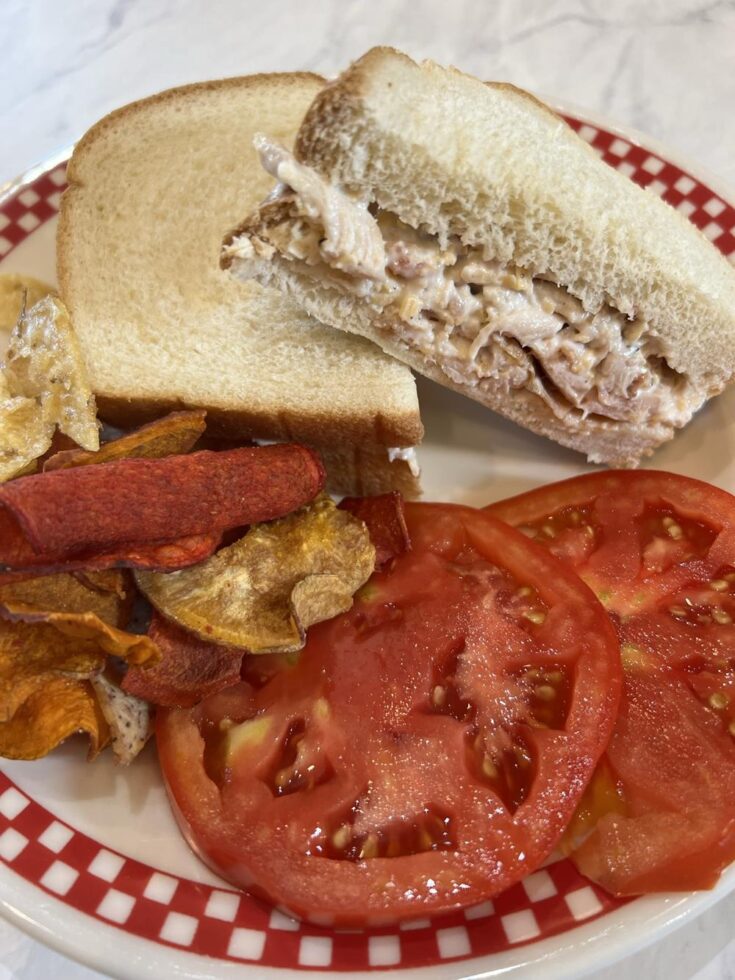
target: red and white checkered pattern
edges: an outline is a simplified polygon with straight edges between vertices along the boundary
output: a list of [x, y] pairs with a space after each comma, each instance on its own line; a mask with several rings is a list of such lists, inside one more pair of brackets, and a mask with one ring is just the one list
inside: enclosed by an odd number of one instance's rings
[[61, 821], [14, 786], [4, 774], [0, 773], [0, 858], [13, 871], [74, 908], [136, 936], [214, 958], [276, 967], [344, 971], [417, 966], [486, 955], [573, 928], [576, 923], [597, 917], [621, 905], [581, 877], [568, 860], [551, 863], [494, 900], [436, 921], [418, 920], [396, 927], [363, 931], [331, 931], [299, 922], [236, 891], [215, 888], [162, 872], [112, 851]]
[[604, 161], [630, 178], [636, 183], [656, 193], [691, 220], [731, 262], [735, 263], [735, 207], [694, 177], [650, 150], [583, 121], [567, 116], [567, 121], [580, 135], [596, 149]]
[[[81, 912], [133, 934], [165, 945], [224, 960], [292, 969], [345, 971], [420, 966], [486, 955], [564, 932], [578, 924], [604, 915], [622, 905], [582, 877], [568, 860], [552, 861], [497, 898], [434, 922], [418, 919], [400, 927], [358, 932], [330, 931], [296, 921], [239, 892], [207, 886], [163, 872], [112, 851], [63, 822], [26, 795], [0, 771], [0, 860], [23, 878]], [[567, 119], [576, 131], [596, 148], [606, 162], [663, 197], [690, 218], [731, 261], [735, 260], [735, 208], [701, 182], [651, 151], [577, 118]], [[57, 212], [66, 177], [62, 164], [22, 187], [0, 207], [0, 259]]]

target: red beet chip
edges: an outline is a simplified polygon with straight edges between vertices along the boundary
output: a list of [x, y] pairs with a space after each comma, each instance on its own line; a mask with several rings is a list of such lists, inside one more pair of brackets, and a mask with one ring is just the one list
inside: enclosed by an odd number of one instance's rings
[[376, 570], [382, 569], [394, 558], [410, 549], [410, 540], [405, 520], [403, 499], [400, 493], [394, 491], [386, 494], [370, 497], [358, 497], [344, 498], [338, 506], [348, 511], [365, 523], [376, 551]]

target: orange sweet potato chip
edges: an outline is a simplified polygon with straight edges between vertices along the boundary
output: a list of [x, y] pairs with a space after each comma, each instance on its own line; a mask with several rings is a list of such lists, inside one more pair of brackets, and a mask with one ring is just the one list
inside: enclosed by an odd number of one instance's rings
[[68, 737], [77, 732], [85, 732], [89, 737], [89, 758], [93, 759], [109, 740], [109, 730], [91, 685], [87, 682], [58, 676], [46, 678], [43, 685], [28, 695], [10, 719], [0, 723], [0, 756], [10, 759], [31, 760], [43, 757]]
[[303, 647], [307, 627], [350, 609], [354, 592], [366, 581], [374, 569], [375, 551], [364, 524], [346, 512], [338, 510], [330, 498], [323, 496], [308, 506], [280, 520], [252, 527], [245, 536], [198, 566], [169, 574], [137, 572], [135, 577], [140, 589], [163, 615], [206, 640], [258, 653], [295, 651]]
[[154, 662], [159, 656], [155, 643], [148, 637], [127, 633], [118, 628], [126, 614], [127, 602], [114, 593], [90, 588], [71, 574], [59, 574], [9, 582], [0, 574], [0, 713], [0, 721], [9, 719], [34, 692], [42, 690], [47, 682], [62, 673], [84, 679], [101, 669], [109, 653], [137, 663]]
[[105, 652], [92, 640], [82, 640], [61, 634], [54, 626], [42, 623], [9, 622], [3, 618], [0, 622], [0, 722], [10, 719], [26, 700], [34, 693], [42, 690], [50, 680], [64, 673], [79, 678], [86, 678], [101, 668], [106, 658]]
[[156, 646], [147, 636], [129, 633], [109, 625], [93, 612], [59, 612], [40, 609], [34, 605], [11, 599], [2, 599], [0, 603], [0, 616], [13, 623], [38, 624], [49, 624], [65, 637], [78, 641], [79, 648], [87, 640], [99, 648], [101, 656], [110, 655], [118, 657], [134, 664], [143, 664], [149, 661], [156, 662], [159, 656]]
[[[73, 613], [93, 613], [110, 626], [121, 627], [125, 625], [130, 607], [131, 589], [125, 590], [121, 572], [65, 573], [15, 579], [13, 573], [0, 574], [0, 605], [20, 603], [32, 607], [36, 610]], [[117, 576], [114, 580], [109, 575]]]
[[71, 449], [57, 453], [46, 460], [42, 470], [47, 471], [100, 463], [129, 458], [160, 458], [171, 455], [187, 453], [200, 438], [206, 428], [206, 412], [202, 410], [175, 412], [102, 445], [98, 451], [92, 452], [82, 449]]

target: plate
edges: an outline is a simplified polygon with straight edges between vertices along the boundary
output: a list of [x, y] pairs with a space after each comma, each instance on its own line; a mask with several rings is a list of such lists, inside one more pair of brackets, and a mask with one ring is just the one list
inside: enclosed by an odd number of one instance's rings
[[[33, 764], [4, 762], [0, 768], [0, 908], [18, 926], [67, 955], [115, 977], [262, 978], [264, 966], [276, 980], [301, 977], [305, 971], [366, 976], [391, 968], [407, 979], [515, 976], [571, 979], [630, 954], [700, 912], [735, 888], [735, 865], [711, 892], [617, 901], [581, 877], [568, 860], [554, 859], [528, 878], [492, 901], [434, 922], [425, 920], [369, 931], [338, 931], [297, 922], [229, 888], [197, 861], [180, 836], [169, 809], [151, 745], [129, 771], [117, 769], [108, 756], [87, 767], [81, 742], [71, 740], [51, 757]], [[420, 452], [426, 498], [481, 505], [550, 481], [591, 470], [579, 456], [500, 419], [470, 400], [419, 378], [419, 396], [427, 434]], [[708, 175], [647, 138], [581, 111], [560, 107], [570, 123], [607, 163], [659, 194], [693, 221], [731, 261], [735, 261], [735, 198]], [[54, 224], [65, 182], [66, 150], [0, 190], [0, 272], [23, 272], [54, 281]], [[709, 403], [684, 432], [655, 455], [653, 466], [701, 478], [730, 490], [735, 486], [735, 390]]]

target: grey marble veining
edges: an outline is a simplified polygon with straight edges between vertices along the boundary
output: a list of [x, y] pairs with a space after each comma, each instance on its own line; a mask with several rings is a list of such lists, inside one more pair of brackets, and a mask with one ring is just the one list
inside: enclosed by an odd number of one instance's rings
[[[393, 0], [134, 0], [0, 0], [0, 114], [3, 137], [0, 147], [1, 182], [78, 137], [92, 122], [116, 106], [166, 87], [195, 80], [258, 71], [305, 69], [331, 75], [374, 43], [390, 43], [412, 54], [454, 64], [481, 77], [508, 80], [559, 100], [583, 106], [652, 135], [713, 171], [735, 188], [735, 0]], [[734, 896], [648, 950], [597, 975], [596, 980], [659, 980], [735, 980], [735, 921]], [[43, 980], [52, 975], [69, 980], [89, 980], [100, 975], [72, 964], [0, 921], [0, 980]]]
[[735, 134], [727, 122], [735, 97], [735, 0], [490, 0], [339, 0], [263, 2], [176, 0], [4, 0], [0, 6], [0, 111], [4, 123], [3, 168], [9, 176], [78, 136], [89, 124], [117, 105], [168, 86], [196, 79], [256, 71], [308, 69], [331, 75], [374, 43], [392, 43], [419, 57], [432, 57], [488, 78], [506, 79], [562, 100], [583, 105], [645, 131], [689, 155], [735, 186]]

